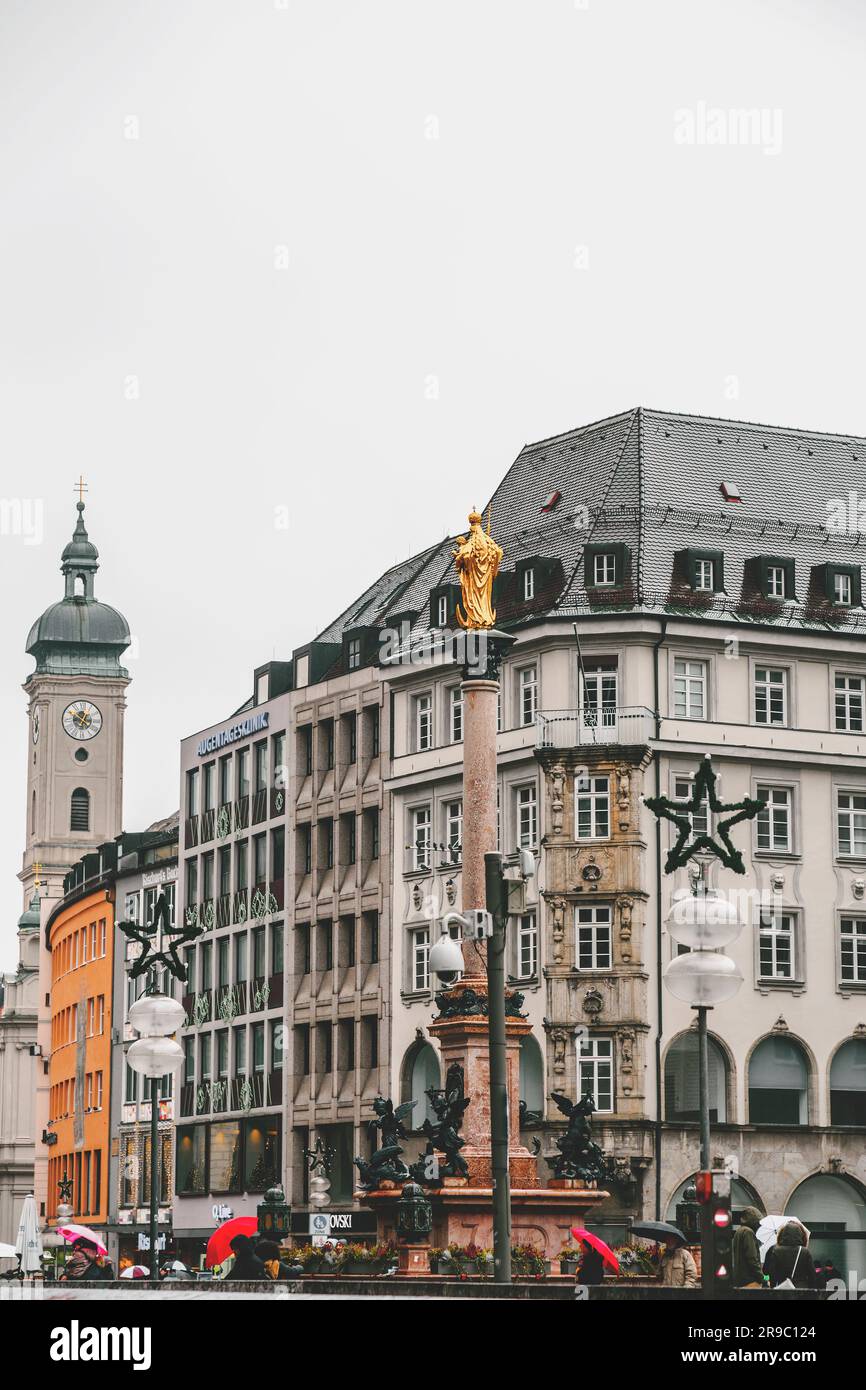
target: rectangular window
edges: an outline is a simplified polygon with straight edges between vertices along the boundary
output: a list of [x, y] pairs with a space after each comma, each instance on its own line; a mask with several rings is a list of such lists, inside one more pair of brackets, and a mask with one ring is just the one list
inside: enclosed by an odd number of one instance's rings
[[787, 596], [786, 573], [785, 567], [778, 565], [769, 565], [767, 569], [766, 591], [767, 597], [783, 599]]
[[581, 1095], [590, 1094], [599, 1113], [611, 1113], [613, 1109], [613, 1045], [611, 1039], [593, 1037], [580, 1042], [578, 1057], [579, 1081], [579, 1091]]
[[243, 932], [236, 935], [234, 939], [235, 953], [235, 984], [245, 982], [247, 978], [247, 933]]
[[449, 695], [449, 709], [450, 713], [449, 730], [449, 738], [451, 743], [456, 743], [462, 741], [463, 735], [463, 701], [462, 690], [460, 686], [451, 688]]
[[840, 921], [840, 978], [843, 983], [866, 984], [866, 918], [860, 918], [845, 916]]
[[426, 751], [433, 747], [432, 708], [432, 697], [429, 693], [415, 697], [415, 737], [416, 751]]
[[577, 969], [582, 970], [592, 970], [609, 969], [611, 965], [611, 906], [577, 907], [575, 911], [575, 930], [577, 954]]
[[446, 842], [450, 862], [455, 864], [460, 862], [462, 855], [463, 825], [463, 803], [461, 799], [446, 803], [445, 818]]
[[866, 857], [866, 794], [838, 791], [837, 796], [838, 838], [840, 854], [861, 857]]
[[412, 867], [415, 871], [430, 868], [431, 823], [431, 814], [429, 806], [415, 808], [411, 813], [412, 833]]
[[351, 713], [346, 718], [346, 727], [347, 765], [354, 765], [357, 761], [357, 717], [355, 713]]
[[519, 915], [517, 923], [517, 977], [522, 980], [534, 979], [538, 972], [538, 937], [536, 917], [534, 913]]
[[537, 797], [535, 785], [517, 788], [516, 796], [517, 848], [535, 848], [537, 844]]
[[260, 834], [253, 837], [253, 861], [254, 883], [258, 885], [266, 882], [267, 876], [267, 843], [265, 834]]
[[430, 948], [429, 931], [427, 927], [413, 929], [410, 933], [411, 990], [417, 992], [429, 990], [429, 954]]
[[187, 771], [186, 778], [187, 800], [186, 814], [188, 818], [192, 818], [198, 814], [199, 804], [199, 768]]
[[[692, 815], [692, 827], [694, 835], [711, 835], [711, 817], [707, 800], [703, 799], [697, 812]], [[692, 775], [680, 774], [674, 778], [674, 799], [681, 802], [688, 802], [692, 798], [694, 779]], [[718, 794], [719, 786], [717, 781], [716, 789]]]
[[248, 840], [236, 842], [235, 851], [235, 885], [238, 892], [246, 889], [248, 885]]
[[361, 664], [361, 642], [359, 638], [351, 638], [348, 643], [348, 670], [355, 670], [359, 668]]
[[369, 834], [370, 858], [375, 861], [379, 858], [380, 850], [380, 831], [379, 810], [374, 808], [369, 810], [366, 814], [368, 818]]
[[836, 674], [834, 682], [834, 699], [835, 727], [837, 731], [863, 732], [864, 696], [864, 677], [845, 674]]
[[694, 586], [697, 591], [706, 592], [713, 592], [715, 588], [715, 566], [714, 561], [707, 559], [698, 559], [695, 563], [694, 576], [695, 582]]
[[761, 913], [759, 936], [759, 978], [766, 980], [790, 980], [796, 978], [795, 963], [795, 928], [794, 919], [791, 914]]
[[707, 719], [707, 662], [676, 658], [674, 668], [674, 713], [676, 718]]
[[268, 785], [268, 749], [266, 741], [261, 741], [254, 746], [254, 772], [255, 780], [254, 791], [264, 791]]
[[538, 689], [537, 666], [533, 665], [521, 670], [519, 674], [519, 696], [520, 724], [525, 727], [534, 724], [537, 716], [537, 693]]
[[757, 816], [757, 848], [764, 851], [791, 852], [792, 846], [791, 790], [786, 788], [758, 786], [756, 796], [767, 803]]
[[833, 582], [834, 602], [843, 606], [851, 606], [852, 600], [852, 583], [851, 576], [843, 572], [835, 572], [833, 576]]
[[236, 1078], [243, 1078], [247, 1071], [247, 1049], [246, 1045], [247, 1031], [245, 1024], [233, 1028], [234, 1064], [234, 1073]]
[[237, 755], [237, 794], [239, 799], [247, 797], [250, 792], [250, 752], [249, 748], [240, 749]]
[[765, 725], [786, 726], [788, 722], [788, 673], [785, 668], [755, 667], [754, 684], [755, 723]]
[[232, 760], [231, 755], [221, 757], [219, 764], [219, 803], [223, 805], [231, 801], [231, 766]]
[[531, 567], [525, 570], [523, 576], [523, 600], [526, 601], [533, 599], [535, 594], [535, 569]]
[[608, 838], [610, 832], [610, 797], [609, 780], [607, 776], [584, 776], [575, 778], [575, 839], [580, 840]]
[[203, 766], [203, 810], [208, 811], [214, 809], [215, 801], [215, 763], [211, 762]]
[[448, 624], [448, 599], [446, 595], [439, 595], [437, 602], [437, 625], [445, 628]]
[[613, 585], [616, 580], [616, 558], [615, 553], [607, 552], [594, 555], [593, 570], [593, 580], [596, 587]]

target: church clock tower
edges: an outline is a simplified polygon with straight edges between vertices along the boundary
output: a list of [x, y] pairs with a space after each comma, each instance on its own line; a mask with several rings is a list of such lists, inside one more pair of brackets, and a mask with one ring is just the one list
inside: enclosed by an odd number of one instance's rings
[[93, 590], [99, 555], [84, 526], [84, 502], [80, 493], [76, 527], [60, 558], [65, 589], [63, 598], [49, 607], [33, 625], [25, 648], [37, 663], [23, 687], [28, 697], [28, 768], [26, 845], [21, 878], [27, 903], [40, 881], [42, 895], [53, 898], [62, 896], [62, 880], [69, 867], [91, 849], [121, 832], [122, 824], [123, 721], [129, 676], [119, 660], [131, 641], [126, 620], [116, 609], [96, 600]]

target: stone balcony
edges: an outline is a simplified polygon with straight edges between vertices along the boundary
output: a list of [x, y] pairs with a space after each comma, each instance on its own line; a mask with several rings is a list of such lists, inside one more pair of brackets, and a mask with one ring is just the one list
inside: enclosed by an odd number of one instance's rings
[[566, 749], [579, 747], [630, 746], [647, 744], [655, 734], [656, 722], [654, 711], [646, 707], [602, 705], [575, 709], [549, 710], [538, 714], [536, 722], [536, 749]]

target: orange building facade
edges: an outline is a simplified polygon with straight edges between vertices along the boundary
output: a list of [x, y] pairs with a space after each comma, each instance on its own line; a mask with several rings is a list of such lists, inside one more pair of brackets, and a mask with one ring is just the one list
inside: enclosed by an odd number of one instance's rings
[[57, 909], [47, 924], [47, 944], [51, 957], [51, 1050], [49, 1074], [49, 1132], [57, 1136], [49, 1152], [47, 1214], [49, 1221], [56, 1222], [60, 1180], [69, 1177], [74, 1222], [96, 1226], [108, 1220], [114, 902], [111, 892], [103, 887]]

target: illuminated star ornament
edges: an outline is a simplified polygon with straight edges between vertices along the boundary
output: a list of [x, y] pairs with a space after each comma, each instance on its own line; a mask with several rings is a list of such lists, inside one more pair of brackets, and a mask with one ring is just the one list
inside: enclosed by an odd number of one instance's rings
[[[183, 925], [176, 927], [171, 925], [167, 900], [162, 892], [156, 902], [151, 926], [142, 926], [134, 922], [122, 922], [117, 925], [127, 938], [140, 944], [144, 949], [129, 971], [130, 978], [136, 979], [146, 971], [162, 966], [181, 982], [187, 981], [187, 966], [179, 957], [178, 950], [196, 939], [205, 928], [198, 926], [190, 927]], [[175, 938], [166, 945], [164, 941], [165, 937]]]
[[[688, 863], [693, 857], [702, 852], [711, 853], [727, 868], [741, 874], [746, 873], [741, 853], [730, 840], [729, 830], [741, 821], [753, 819], [767, 804], [765, 800], [747, 798], [737, 803], [722, 803], [716, 795], [716, 777], [709, 756], [705, 756], [694, 779], [691, 798], [687, 801], [676, 801], [664, 796], [644, 798], [646, 806], [660, 819], [670, 820], [678, 829], [678, 838], [668, 853], [664, 872], [670, 873]], [[695, 832], [693, 819], [702, 812], [704, 802], [715, 816], [724, 816], [716, 824], [716, 838], [708, 834]]]

